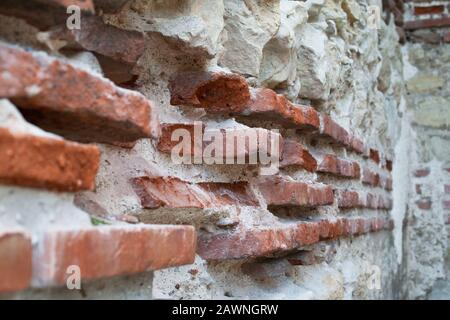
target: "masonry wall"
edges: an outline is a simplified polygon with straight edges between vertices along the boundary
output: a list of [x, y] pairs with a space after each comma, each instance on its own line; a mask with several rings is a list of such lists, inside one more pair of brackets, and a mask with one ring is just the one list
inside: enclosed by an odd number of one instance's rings
[[[76, 1], [3, 1], [0, 5], [0, 168], [0, 290], [5, 298], [131, 298], [210, 299], [214, 298], [321, 299], [375, 299], [424, 298], [436, 278], [442, 277], [446, 244], [444, 218], [448, 150], [438, 145], [448, 142], [448, 127], [442, 102], [446, 97], [446, 60], [435, 58], [447, 51], [445, 46], [407, 43], [397, 9], [403, 2], [385, 8], [379, 25], [372, 25], [373, 6], [383, 7], [381, 1], [330, 0], [288, 1], [201, 1]], [[180, 143], [173, 133], [178, 131], [222, 138], [218, 149], [228, 151], [234, 137], [256, 136], [241, 154], [215, 158], [224, 162], [235, 162], [238, 156], [257, 159], [255, 164], [209, 164], [198, 156], [212, 147], [214, 142], [188, 138], [181, 153], [194, 164], [176, 164], [170, 154]], [[81, 29], [67, 30], [66, 6], [75, 3], [82, 8]], [[67, 279], [74, 275], [73, 265], [81, 272], [82, 290], [68, 290]], [[279, 163], [279, 168], [268, 167], [262, 160], [262, 153]]]

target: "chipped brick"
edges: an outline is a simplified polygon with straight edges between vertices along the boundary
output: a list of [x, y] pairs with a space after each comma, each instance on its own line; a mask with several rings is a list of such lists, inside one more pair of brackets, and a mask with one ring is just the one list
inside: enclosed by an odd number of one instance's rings
[[222, 183], [216, 182], [211, 182], [193, 183], [185, 181], [172, 177], [139, 177], [131, 180], [133, 188], [140, 199], [143, 207], [147, 209], [156, 209], [161, 207], [172, 208], [213, 208], [227, 205], [244, 206], [256, 206], [258, 203], [247, 182]]
[[[255, 164], [265, 162], [269, 159], [276, 158], [278, 161], [283, 148], [283, 138], [278, 133], [260, 128], [246, 128], [206, 129], [202, 125], [174, 123], [176, 124], [163, 124], [161, 127], [161, 135], [159, 139], [157, 147], [159, 151], [170, 154], [177, 145], [186, 143], [187, 145], [183, 147], [177, 155], [186, 159], [194, 164], [193, 157], [200, 159], [199, 163], [222, 163]], [[188, 143], [183, 140], [185, 136], [190, 136], [191, 140]]]
[[141, 94], [116, 87], [110, 81], [76, 68], [64, 62], [44, 56], [35, 56], [21, 49], [0, 45], [0, 74], [9, 74], [0, 78], [0, 97], [10, 98], [16, 105], [20, 107], [28, 120], [48, 130], [72, 139], [85, 142], [90, 141], [111, 143], [120, 142], [131, 142], [139, 139], [158, 135], [158, 125], [156, 117], [152, 112], [152, 104]]
[[375, 187], [379, 185], [379, 174], [374, 172], [367, 168], [364, 168], [362, 174], [362, 183], [365, 184]]
[[324, 220], [305, 222], [279, 224], [270, 226], [258, 226], [257, 228], [241, 229], [212, 235], [208, 234], [203, 234], [199, 236], [197, 253], [204, 259], [209, 260], [220, 260], [265, 257], [271, 256], [283, 252], [287, 252], [302, 246], [314, 244], [321, 240], [325, 240], [337, 238], [343, 236], [350, 236], [392, 228], [392, 222], [384, 220], [383, 218], [376, 217], [372, 218]]
[[351, 208], [359, 208], [364, 207], [365, 203], [365, 200], [360, 196], [359, 192], [355, 191], [345, 190], [340, 190], [339, 189], [337, 198], [338, 202], [338, 207], [346, 209]]
[[280, 167], [295, 166], [293, 165], [302, 167], [306, 170], [312, 172], [317, 169], [317, 161], [303, 145], [295, 141], [291, 140], [285, 140], [284, 142], [282, 155], [281, 158]]
[[318, 155], [316, 157], [318, 164], [317, 172], [328, 173], [343, 177], [359, 179], [360, 177], [360, 167], [358, 163], [354, 161], [345, 160], [331, 154], [324, 154]]
[[195, 255], [195, 246], [196, 236], [194, 228], [190, 226], [151, 225], [131, 226], [122, 226], [106, 226], [78, 229], [47, 230], [41, 237], [39, 249], [35, 257], [36, 261], [33, 272], [33, 285], [38, 286], [60, 285], [66, 283], [67, 269], [70, 265], [79, 265], [83, 281], [120, 275], [126, 275], [164, 268], [193, 263]]
[[100, 152], [97, 147], [65, 141], [57, 138], [33, 135], [25, 133], [15, 133], [4, 128], [0, 128], [0, 181], [4, 183], [22, 186], [54, 189], [64, 191], [92, 190], [95, 186], [95, 178], [99, 165]]
[[268, 206], [287, 206], [310, 207], [329, 205], [333, 203], [334, 199], [332, 186], [316, 184], [310, 184], [297, 181], [293, 181], [277, 176], [271, 176], [269, 177], [262, 177], [258, 185], [260, 191], [265, 199]]
[[28, 287], [31, 279], [32, 271], [32, 249], [31, 238], [23, 232], [18, 230], [2, 231], [0, 229], [0, 292], [6, 292], [23, 290]]
[[437, 14], [439, 14], [443, 13], [444, 9], [444, 6], [442, 5], [430, 5], [428, 6], [415, 6], [414, 9], [414, 14], [417, 15]]
[[175, 75], [169, 82], [169, 88], [171, 95], [171, 99], [170, 103], [173, 105], [185, 105], [200, 108], [204, 108], [211, 112], [237, 112], [242, 111], [250, 100], [250, 93], [248, 85], [245, 79], [241, 75], [220, 72], [216, 73], [210, 72], [201, 72], [194, 71], [190, 72], [183, 72]]

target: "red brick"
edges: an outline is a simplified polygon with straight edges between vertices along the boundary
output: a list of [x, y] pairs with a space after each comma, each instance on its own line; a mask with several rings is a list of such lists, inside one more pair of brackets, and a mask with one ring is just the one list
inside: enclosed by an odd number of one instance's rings
[[421, 195], [422, 193], [422, 185], [420, 184], [416, 184], [415, 188], [416, 190], [416, 194]]
[[338, 207], [346, 209], [351, 208], [360, 208], [365, 206], [365, 201], [357, 191], [343, 190], [339, 190], [338, 193], [337, 197], [338, 203]]
[[172, 77], [169, 83], [169, 88], [171, 95], [171, 105], [185, 105], [200, 108], [204, 108], [211, 112], [238, 112], [244, 110], [250, 99], [250, 93], [248, 85], [246, 81], [242, 76], [235, 74], [219, 72], [218, 73], [193, 71], [180, 73]]
[[443, 209], [448, 210], [450, 210], [450, 200], [444, 200], [443, 199], [442, 204]]
[[82, 21], [82, 27], [79, 29], [68, 30], [65, 25], [54, 29], [49, 33], [50, 37], [60, 41], [67, 42], [66, 46], [74, 47], [78, 46], [85, 50], [94, 52], [121, 62], [132, 65], [136, 63], [145, 50], [145, 42], [143, 33], [132, 30], [124, 30], [104, 23], [101, 17], [95, 16], [83, 16]]
[[445, 217], [445, 222], [446, 224], [450, 224], [450, 214], [447, 214]]
[[291, 140], [285, 140], [284, 142], [282, 155], [281, 158], [280, 167], [284, 167], [296, 165], [303, 167], [306, 170], [312, 172], [317, 169], [317, 162], [316, 160], [303, 145], [295, 141]]
[[247, 106], [239, 115], [256, 119], [266, 120], [280, 124], [287, 128], [311, 131], [318, 130], [320, 125], [318, 112], [313, 108], [308, 106], [298, 105], [292, 103], [282, 95], [278, 94], [272, 90], [263, 88], [261, 89], [255, 89], [252, 91], [251, 100]]
[[380, 163], [380, 158], [379, 151], [371, 148], [369, 150], [369, 156], [371, 160], [378, 164]]
[[[189, 152], [180, 156], [188, 157], [193, 162], [193, 156], [197, 157], [201, 159], [204, 152], [207, 157], [211, 154], [218, 159], [210, 159], [210, 161], [215, 160], [221, 161], [225, 163], [231, 162], [236, 163], [236, 159], [246, 163], [255, 164], [261, 162], [261, 154], [268, 158], [276, 157], [278, 160], [282, 152], [283, 142], [282, 136], [275, 132], [260, 128], [248, 128], [206, 129], [201, 125], [197, 125], [197, 133], [194, 124], [185, 124], [178, 123], [174, 124], [163, 124], [157, 147], [159, 151], [170, 154], [175, 146], [179, 144], [183, 141], [181, 137], [171, 139], [176, 130], [182, 129], [187, 130], [191, 139], [189, 143]], [[216, 136], [221, 136], [222, 141], [221, 145], [213, 142]], [[276, 143], [274, 139], [278, 139], [278, 148], [271, 146], [272, 142]], [[214, 149], [214, 153], [207, 150], [208, 146]], [[222, 158], [215, 155], [223, 154]]]
[[375, 187], [379, 185], [379, 174], [374, 172], [367, 168], [364, 168], [362, 174], [362, 183], [365, 184]]
[[332, 204], [334, 200], [333, 190], [331, 186], [316, 184], [310, 184], [302, 182], [288, 180], [279, 176], [269, 176], [265, 177], [261, 177], [258, 187], [268, 206], [288, 206], [309, 207], [313, 207]]
[[442, 17], [444, 18], [432, 19], [422, 19], [413, 21], [409, 21], [404, 24], [404, 28], [407, 30], [411, 30], [427, 28], [443, 27], [447, 27], [450, 26], [450, 18], [448, 17]]
[[112, 143], [117, 142], [130, 142], [142, 138], [158, 135], [158, 126], [157, 119], [152, 112], [152, 105], [145, 97], [138, 93], [116, 87], [110, 81], [76, 68], [64, 62], [44, 56], [36, 56], [17, 48], [0, 45], [0, 74], [9, 75], [0, 77], [0, 97], [9, 98], [21, 108], [26, 118], [47, 130], [52, 131], [74, 140]]
[[414, 9], [414, 14], [417, 15], [435, 14], [439, 14], [443, 13], [444, 9], [444, 6], [442, 5], [430, 5], [428, 6], [415, 6]]
[[27, 288], [30, 283], [32, 272], [32, 247], [31, 240], [28, 235], [20, 231], [0, 231], [0, 292], [18, 291]]
[[188, 226], [150, 225], [121, 226], [105, 226], [82, 229], [52, 230], [46, 231], [40, 239], [39, 249], [34, 257], [36, 261], [33, 272], [33, 283], [37, 286], [62, 285], [66, 282], [67, 268], [72, 265], [76, 265], [80, 267], [82, 281], [121, 275], [125, 275], [193, 263], [195, 255], [196, 237], [194, 227]]
[[423, 168], [415, 170], [414, 175], [416, 177], [425, 177], [429, 175], [430, 171], [430, 169], [428, 168]]
[[325, 137], [329, 139], [332, 143], [343, 146], [347, 147], [351, 147], [351, 140], [352, 138], [346, 129], [345, 129], [334, 121], [327, 115], [321, 114], [321, 127], [320, 134]]
[[258, 203], [247, 182], [222, 183], [216, 182], [191, 183], [174, 177], [138, 177], [131, 180], [133, 188], [140, 199], [143, 207], [147, 209], [156, 209], [161, 207], [172, 208], [210, 208], [219, 207], [227, 205], [246, 206], [256, 206]]
[[95, 186], [95, 177], [99, 166], [100, 152], [96, 146], [84, 145], [51, 137], [38, 136], [25, 133], [14, 133], [4, 128], [0, 128], [0, 182], [10, 184], [22, 186], [55, 189], [61, 191], [93, 190]]
[[387, 170], [391, 172], [393, 167], [393, 163], [392, 160], [386, 159], [385, 158], [386, 168]]
[[444, 187], [444, 191], [446, 194], [450, 194], [450, 185], [445, 184]]
[[316, 221], [280, 224], [269, 226], [260, 226], [257, 228], [245, 228], [213, 235], [208, 234], [204, 234], [199, 237], [197, 253], [204, 259], [209, 260], [218, 260], [252, 258], [268, 256], [272, 256], [281, 252], [287, 252], [302, 246], [314, 244], [321, 240], [325, 240], [337, 238], [343, 236], [359, 235], [364, 233], [383, 230], [392, 228], [392, 222], [384, 220], [383, 218], [370, 218], [366, 219], [361, 218], [355, 219], [320, 220]]
[[421, 199], [416, 201], [416, 204], [419, 209], [424, 210], [430, 210], [432, 205], [432, 202], [430, 198], [423, 198]]
[[328, 173], [343, 177], [359, 179], [360, 177], [360, 167], [358, 163], [354, 161], [345, 160], [331, 154], [326, 154], [322, 155], [316, 155], [316, 157], [318, 164], [317, 172]]
[[350, 135], [350, 146], [352, 150], [360, 154], [364, 153], [365, 150], [365, 146], [362, 140], [357, 137], [353, 135]]

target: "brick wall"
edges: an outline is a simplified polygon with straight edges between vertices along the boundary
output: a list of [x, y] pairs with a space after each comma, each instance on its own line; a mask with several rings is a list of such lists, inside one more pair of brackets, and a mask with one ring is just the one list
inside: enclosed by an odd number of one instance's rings
[[[420, 167], [414, 150], [404, 149], [414, 140], [404, 137], [412, 133], [399, 41], [403, 41], [401, 26], [412, 36], [408, 11], [412, 8], [418, 20], [434, 14], [439, 5], [418, 9], [409, 3], [391, 2], [379, 29], [368, 27], [368, 5], [350, 0], [320, 3], [289, 1], [186, 1], [182, 7], [175, 1], [33, 1], [3, 1], [0, 5], [0, 257], [0, 290], [6, 298], [208, 298], [336, 299], [405, 298], [407, 285], [398, 283], [408, 270], [404, 260], [410, 258], [402, 232], [413, 219], [406, 206], [414, 201], [417, 214], [431, 212], [438, 219], [448, 206], [447, 199], [434, 194], [431, 177], [437, 177], [436, 164]], [[68, 30], [66, 9], [71, 3], [81, 6], [81, 29]], [[82, 290], [68, 290], [74, 265], [81, 273]], [[442, 194], [448, 193], [448, 184], [442, 181]], [[186, 162], [174, 162], [174, 152]], [[235, 142], [244, 145], [238, 151]], [[388, 19], [392, 12], [395, 23]]]

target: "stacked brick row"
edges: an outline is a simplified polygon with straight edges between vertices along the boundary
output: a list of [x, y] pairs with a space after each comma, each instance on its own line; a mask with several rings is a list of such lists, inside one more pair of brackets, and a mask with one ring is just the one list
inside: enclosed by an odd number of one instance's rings
[[421, 42], [433, 44], [447, 43], [450, 42], [450, 7], [448, 1], [410, 1], [405, 4], [405, 22], [404, 27], [408, 40], [414, 42]]
[[[159, 175], [147, 167], [126, 182], [140, 202], [140, 209], [151, 215], [157, 212], [168, 215], [169, 225], [119, 223], [114, 225], [48, 230], [37, 235], [23, 229], [0, 228], [0, 292], [65, 284], [70, 265], [78, 265], [87, 280], [141, 272], [192, 263], [196, 252], [206, 260], [223, 260], [290, 255], [302, 247], [343, 237], [351, 237], [394, 228], [388, 212], [392, 207], [392, 159], [365, 143], [354, 131], [345, 129], [328, 115], [317, 111], [313, 106], [295, 104], [273, 90], [262, 88], [252, 88], [241, 75], [221, 72], [193, 71], [174, 73], [168, 86], [172, 107], [203, 108], [210, 117], [220, 119], [233, 118], [244, 125], [256, 120], [258, 125], [237, 129], [204, 127], [188, 121], [159, 124], [156, 105], [143, 94], [127, 89], [130, 78], [125, 71], [119, 78], [105, 68], [103, 77], [78, 68], [60, 59], [7, 44], [0, 44], [0, 96], [2, 104], [13, 110], [19, 109], [26, 121], [18, 115], [13, 122], [0, 123], [0, 180], [2, 184], [64, 192], [89, 191], [95, 197], [103, 143], [130, 151], [141, 138], [155, 144], [155, 151], [169, 158], [179, 141], [172, 134], [179, 128], [191, 133], [199, 130], [201, 139], [192, 139], [182, 156], [195, 160], [212, 146], [201, 138], [208, 134], [220, 134], [223, 154], [219, 159], [225, 165], [234, 163], [236, 159], [256, 159], [257, 165], [263, 167], [261, 154], [267, 154], [279, 164], [279, 168], [246, 180], [230, 182], [216, 181], [188, 181], [174, 175]], [[103, 23], [92, 13], [99, 9], [112, 12], [118, 8], [102, 1], [81, 1], [41, 1], [18, 3], [5, 1], [0, 4], [0, 13], [21, 18], [42, 30], [48, 31], [48, 36], [112, 59], [130, 68], [136, 63], [144, 48], [144, 37], [137, 32], [121, 30]], [[197, 230], [183, 222], [170, 218], [170, 211], [185, 213], [194, 211], [220, 210], [227, 207], [265, 213], [268, 219], [259, 223], [249, 222], [237, 216], [235, 221], [219, 225], [213, 230]], [[74, 3], [83, 7], [85, 28], [71, 31], [54, 28], [62, 23], [55, 13]], [[256, 141], [244, 141], [245, 149], [228, 157], [234, 139], [250, 133], [257, 137]], [[79, 194], [77, 206], [94, 216], [98, 216], [98, 207]], [[294, 218], [286, 219], [277, 216], [287, 210]], [[26, 120], [47, 132], [38, 134]], [[295, 176], [298, 172], [310, 174], [306, 180]], [[105, 41], [93, 41], [93, 34]], [[272, 125], [279, 127], [279, 132], [271, 131]], [[274, 136], [279, 143], [273, 148], [272, 143]], [[207, 171], [208, 164], [198, 162]]]

